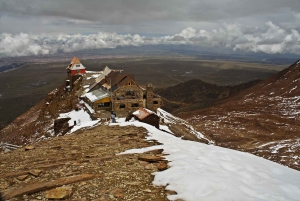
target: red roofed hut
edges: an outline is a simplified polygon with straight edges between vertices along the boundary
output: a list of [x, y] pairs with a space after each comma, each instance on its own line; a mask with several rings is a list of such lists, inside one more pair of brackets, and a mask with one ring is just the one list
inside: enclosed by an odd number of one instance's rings
[[85, 74], [86, 72], [86, 67], [83, 66], [77, 57], [74, 57], [71, 62], [66, 69], [67, 69], [68, 74], [73, 75], [78, 75]]
[[133, 117], [137, 120], [151, 125], [154, 126], [159, 129], [159, 120], [160, 118], [153, 112], [152, 111], [145, 108], [139, 108], [138, 110], [132, 113], [130, 118], [127, 118], [127, 120], [132, 118]]

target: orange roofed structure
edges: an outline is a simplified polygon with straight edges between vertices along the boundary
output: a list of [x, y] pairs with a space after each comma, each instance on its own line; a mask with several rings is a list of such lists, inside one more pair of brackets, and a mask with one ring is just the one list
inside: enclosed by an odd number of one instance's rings
[[86, 67], [83, 66], [77, 57], [74, 57], [71, 62], [66, 69], [67, 69], [68, 74], [73, 75], [81, 75], [86, 73]]

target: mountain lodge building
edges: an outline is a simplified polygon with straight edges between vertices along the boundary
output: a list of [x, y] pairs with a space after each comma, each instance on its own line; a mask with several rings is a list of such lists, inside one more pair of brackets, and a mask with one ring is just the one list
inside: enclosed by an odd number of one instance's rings
[[[67, 68], [69, 80], [65, 83], [70, 82], [71, 86], [70, 87], [66, 84], [66, 90], [70, 92], [69, 88], [74, 88], [77, 80], [81, 80], [78, 94], [81, 99], [90, 106], [95, 113], [104, 113], [108, 111], [112, 111], [124, 113], [124, 114], [142, 107], [152, 110], [156, 110], [157, 108], [161, 107], [162, 103], [161, 97], [153, 93], [153, 88], [152, 84], [148, 84], [145, 89], [139, 86], [136, 82], [133, 74], [126, 74], [122, 73], [122, 70], [113, 70], [106, 66], [102, 71], [95, 72], [93, 71], [86, 71], [86, 69], [75, 56]], [[76, 86], [77, 90], [78, 86]]]

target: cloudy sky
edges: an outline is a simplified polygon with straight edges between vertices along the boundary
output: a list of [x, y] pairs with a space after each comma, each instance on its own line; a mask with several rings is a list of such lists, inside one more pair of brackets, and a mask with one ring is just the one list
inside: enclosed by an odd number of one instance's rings
[[15, 56], [52, 54], [60, 51], [67, 52], [86, 49], [115, 48], [116, 46], [170, 44], [181, 44], [216, 47], [228, 47], [235, 51], [250, 52], [261, 52], [271, 54], [280, 54], [287, 53], [300, 54], [300, 0], [80, 0], [0, 0], [0, 56]]

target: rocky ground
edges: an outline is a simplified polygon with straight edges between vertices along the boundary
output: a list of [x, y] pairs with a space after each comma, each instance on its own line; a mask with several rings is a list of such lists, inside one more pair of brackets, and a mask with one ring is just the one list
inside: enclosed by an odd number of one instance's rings
[[142, 154], [116, 155], [128, 149], [145, 147], [158, 144], [158, 142], [149, 141], [145, 141], [145, 137], [148, 133], [144, 128], [111, 126], [100, 125], [96, 127], [77, 131], [73, 134], [53, 138], [49, 140], [44, 140], [10, 152], [0, 154], [0, 190], [6, 200], [82, 200], [92, 200], [96, 201], [105, 200], [146, 200], [157, 201], [168, 200], [166, 196], [177, 192], [166, 191], [164, 186], [155, 186], [152, 184], [153, 178], [151, 172], [162, 171], [168, 168], [167, 163], [163, 157], [162, 150], [157, 150]]

